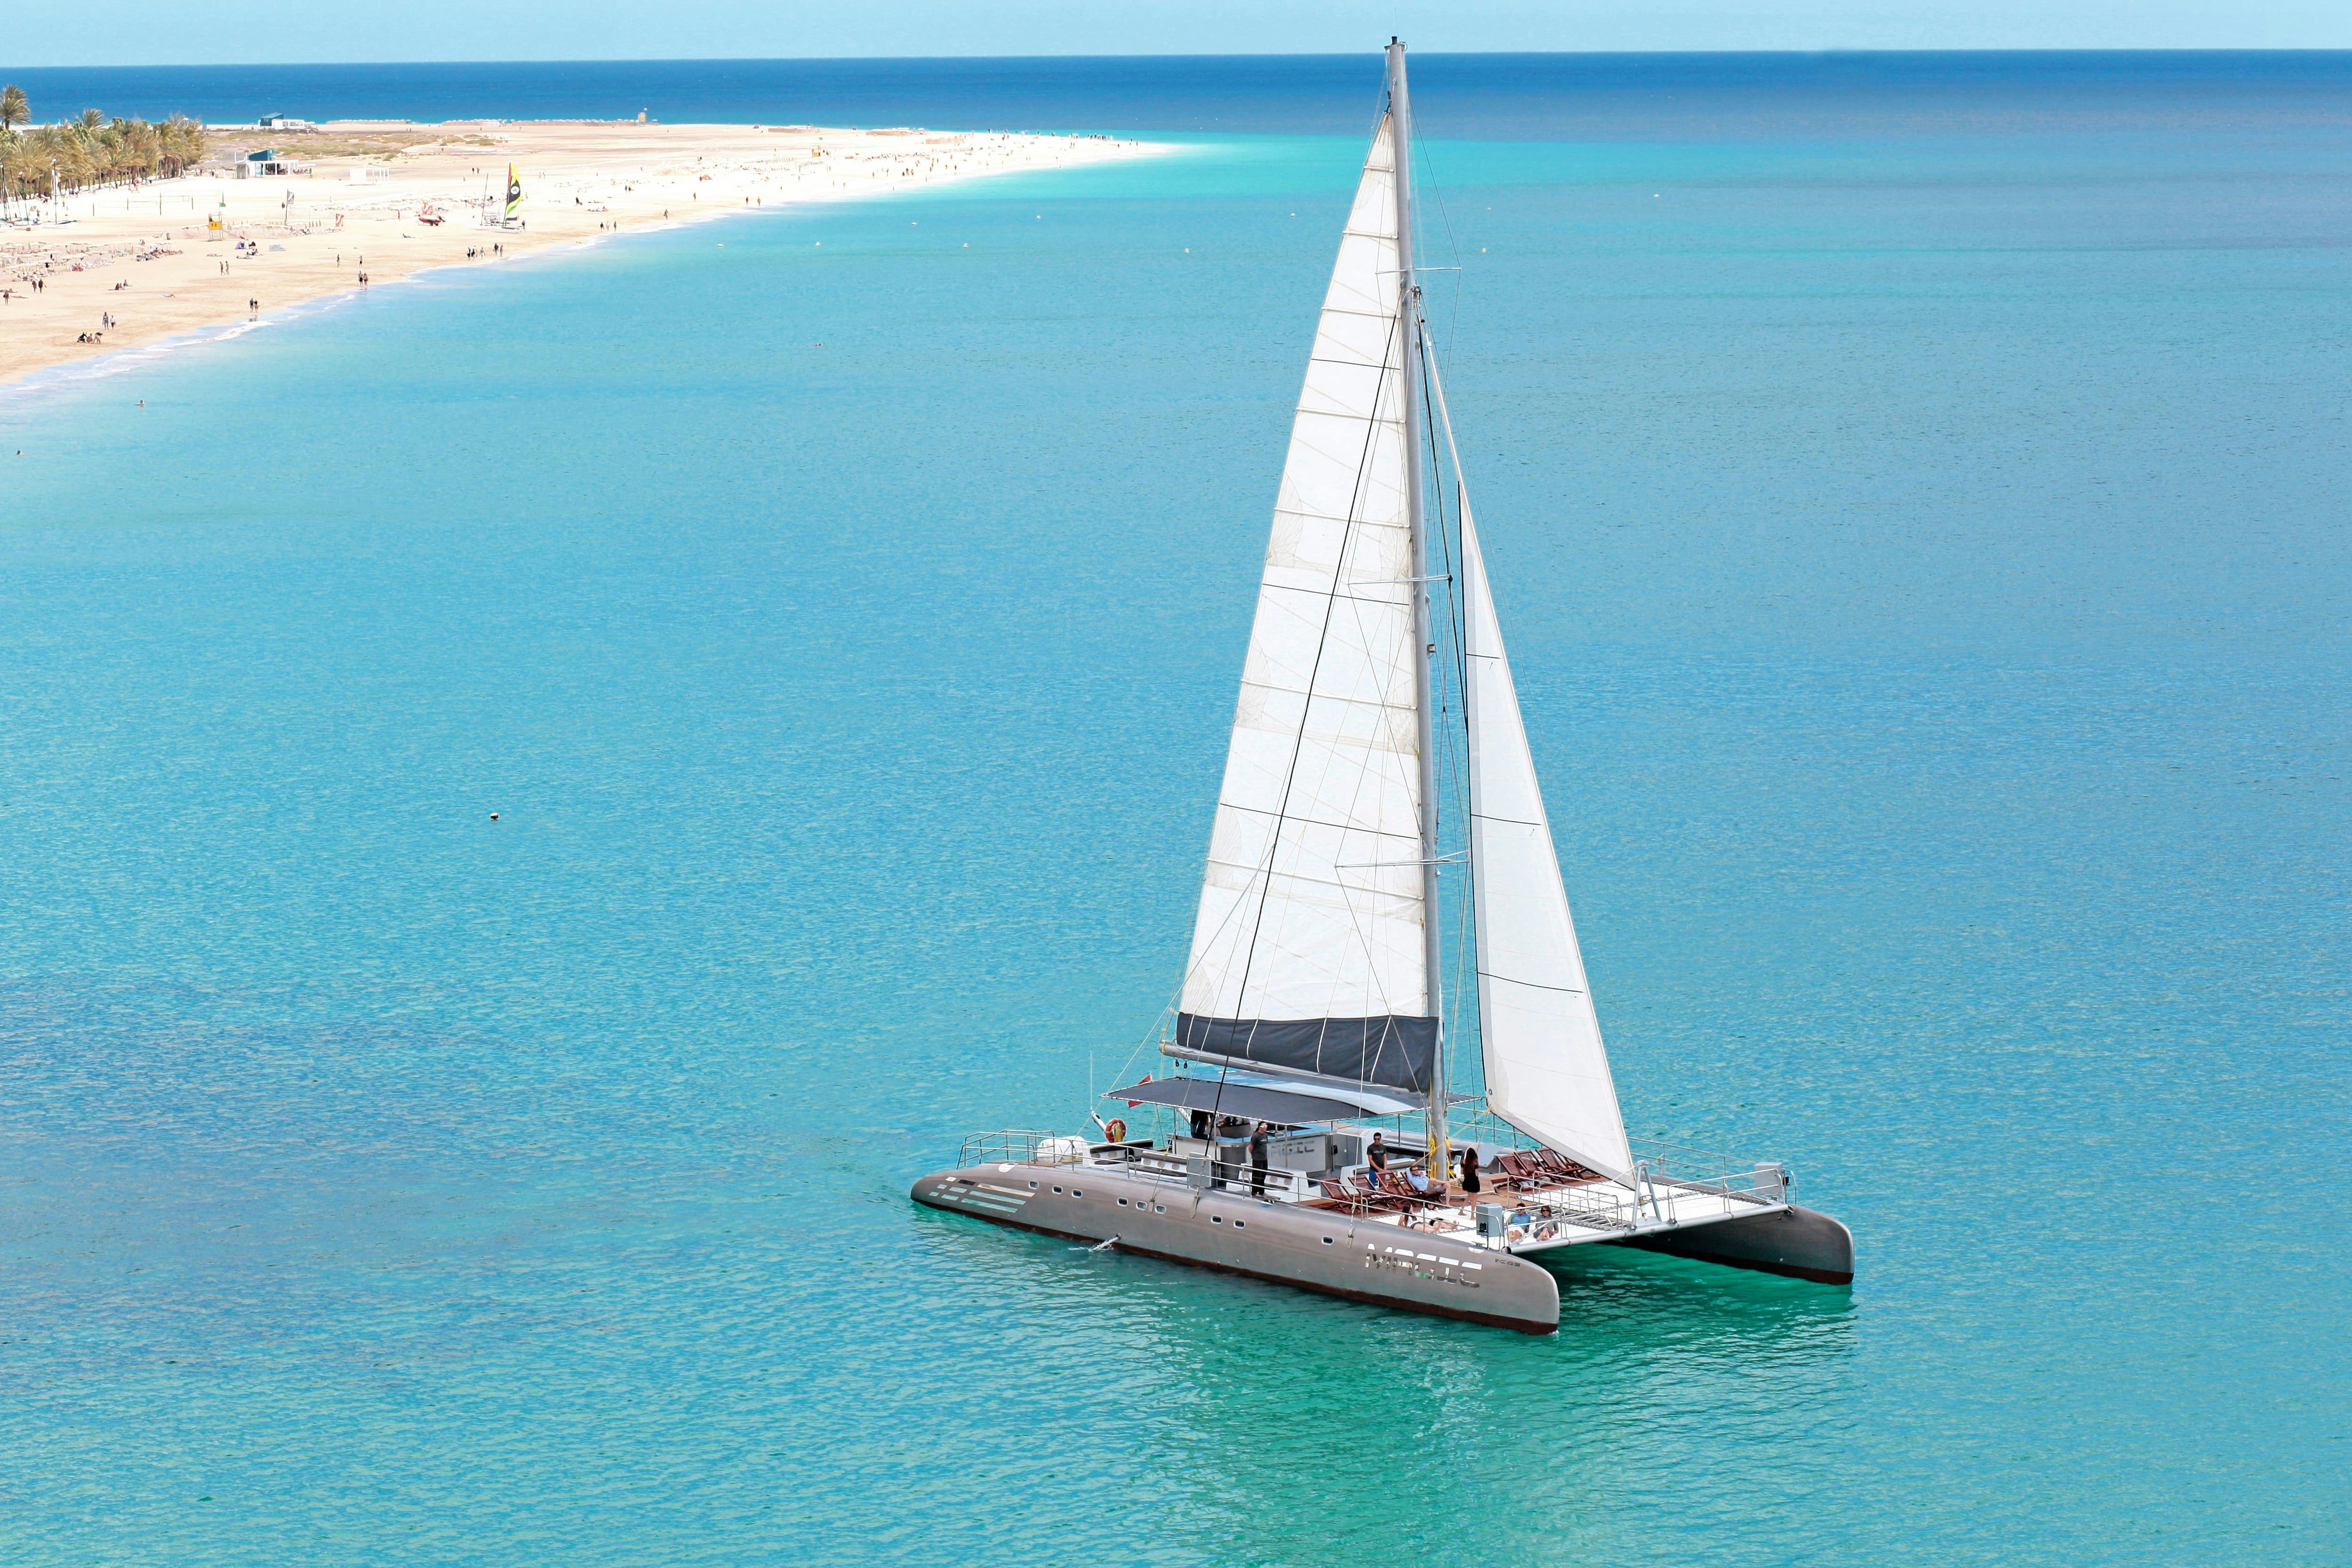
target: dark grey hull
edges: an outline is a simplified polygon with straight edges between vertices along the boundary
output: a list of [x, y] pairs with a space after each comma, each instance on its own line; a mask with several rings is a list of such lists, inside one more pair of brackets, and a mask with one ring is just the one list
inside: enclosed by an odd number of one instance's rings
[[1092, 1244], [1116, 1240], [1117, 1249], [1384, 1306], [1541, 1334], [1558, 1331], [1559, 1287], [1547, 1269], [1506, 1252], [1385, 1225], [1360, 1224], [1346, 1214], [1255, 1200], [1242, 1193], [1207, 1191], [1086, 1167], [992, 1163], [927, 1175], [915, 1183], [910, 1194], [918, 1203], [1026, 1230]]
[[1615, 1244], [1831, 1284], [1851, 1284], [1853, 1274], [1853, 1235], [1840, 1221], [1816, 1211], [1792, 1206], [1748, 1218], [1729, 1220], [1681, 1230], [1657, 1232]]

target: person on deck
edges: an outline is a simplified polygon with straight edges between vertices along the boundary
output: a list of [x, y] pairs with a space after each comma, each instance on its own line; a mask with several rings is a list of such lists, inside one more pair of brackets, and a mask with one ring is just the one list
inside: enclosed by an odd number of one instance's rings
[[1382, 1134], [1375, 1130], [1365, 1153], [1368, 1183], [1377, 1187], [1380, 1175], [1386, 1170], [1387, 1152], [1382, 1142]]
[[1248, 1142], [1249, 1162], [1251, 1170], [1251, 1192], [1253, 1196], [1263, 1198], [1267, 1180], [1267, 1152], [1268, 1126], [1262, 1121], [1255, 1123]]
[[1461, 1181], [1464, 1191], [1475, 1201], [1483, 1189], [1477, 1151], [1474, 1145], [1465, 1149], [1461, 1162]]

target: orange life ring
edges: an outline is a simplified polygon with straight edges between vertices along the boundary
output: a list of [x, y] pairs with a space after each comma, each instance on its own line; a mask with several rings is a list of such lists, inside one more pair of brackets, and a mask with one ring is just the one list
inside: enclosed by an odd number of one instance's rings
[[1123, 1119], [1114, 1118], [1104, 1125], [1108, 1142], [1115, 1143], [1125, 1141], [1127, 1134], [1127, 1127]]

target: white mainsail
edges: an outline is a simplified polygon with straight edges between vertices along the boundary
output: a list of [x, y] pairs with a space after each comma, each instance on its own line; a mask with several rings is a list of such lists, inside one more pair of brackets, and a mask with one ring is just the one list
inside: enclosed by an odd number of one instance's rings
[[1630, 1181], [1632, 1159], [1472, 516], [1465, 494], [1460, 503], [1473, 880], [1481, 1044], [1488, 1107], [1497, 1117], [1606, 1176]]
[[1391, 118], [1384, 116], [1370, 147], [1323, 306], [1278, 494], [1181, 1003], [1178, 1043], [1187, 1054], [1425, 1092], [1435, 1037], [1425, 964], [1414, 562], [1410, 525], [1396, 165]]

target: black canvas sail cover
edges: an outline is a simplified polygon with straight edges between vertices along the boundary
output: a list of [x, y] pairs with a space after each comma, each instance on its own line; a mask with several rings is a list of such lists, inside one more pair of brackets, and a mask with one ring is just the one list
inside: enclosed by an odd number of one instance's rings
[[1258, 1071], [1387, 1089], [1425, 1102], [1431, 1091], [1439, 1030], [1435, 1018], [1390, 1016], [1377, 1017], [1285, 1020], [1214, 1019], [1180, 1013], [1173, 1044], [1176, 1052], [1197, 1060], [1227, 1063]]
[[1391, 121], [1383, 116], [1363, 170], [1318, 323], [1276, 503], [1171, 1055], [1427, 1097], [1439, 1036], [1426, 973], [1418, 687], [1423, 650], [1414, 615], [1418, 584], [1411, 519], [1396, 168]]

